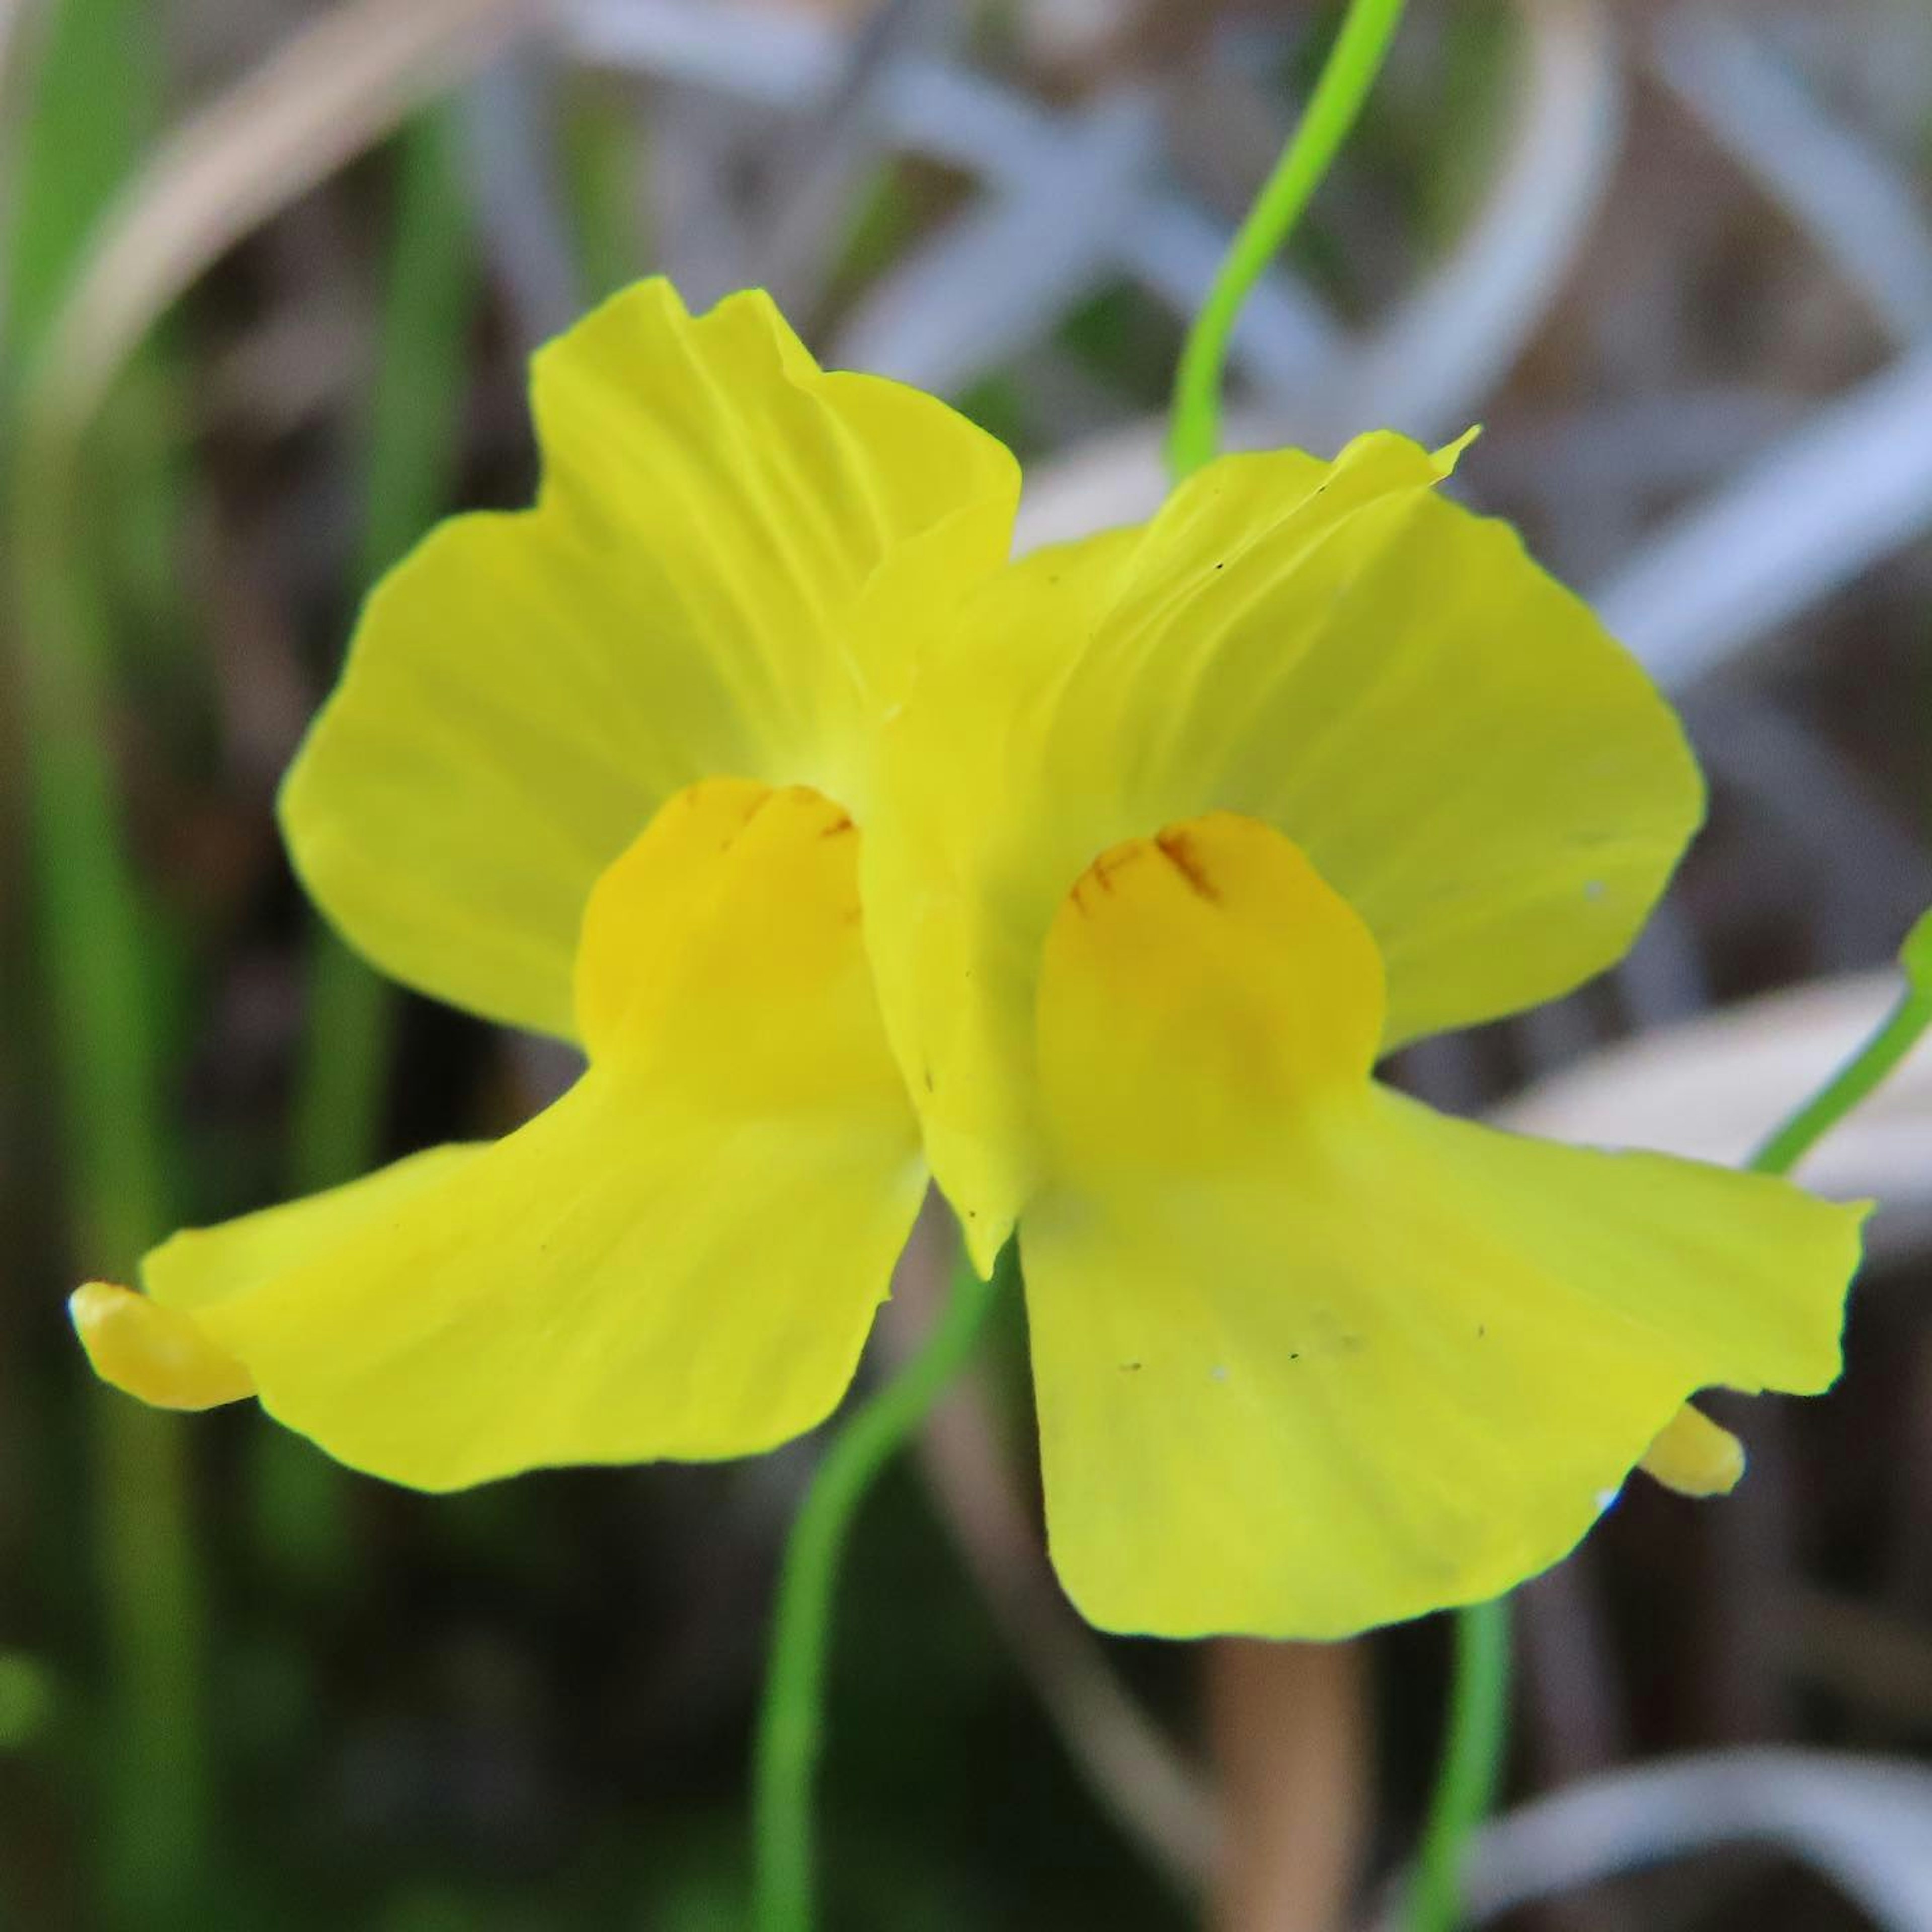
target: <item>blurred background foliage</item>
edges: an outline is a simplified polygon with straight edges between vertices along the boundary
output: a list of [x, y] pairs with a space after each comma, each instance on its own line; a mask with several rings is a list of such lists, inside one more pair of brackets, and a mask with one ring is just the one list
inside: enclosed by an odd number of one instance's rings
[[[1028, 460], [1029, 542], [1140, 515], [1159, 493], [1160, 413], [1186, 316], [1305, 92], [1335, 14], [1280, 0], [0, 0], [0, 1923], [68, 1928], [725, 1929], [742, 1923], [746, 1751], [776, 1550], [814, 1446], [730, 1468], [560, 1472], [434, 1501], [347, 1474], [247, 1412], [178, 1425], [95, 1390], [64, 1327], [62, 1292], [85, 1274], [122, 1276], [158, 1233], [321, 1185], [429, 1141], [502, 1130], [569, 1077], [556, 1054], [382, 986], [316, 927], [274, 837], [272, 792], [372, 578], [447, 510], [525, 500], [534, 476], [520, 372], [530, 346], [636, 274], [668, 270], [695, 304], [747, 283], [772, 286], [826, 360], [880, 368], [950, 395]], [[1618, 974], [1542, 1015], [1405, 1056], [1399, 1075], [1442, 1105], [1736, 1159], [1883, 1004], [1879, 967], [1932, 892], [1932, 15], [1916, 0], [1417, 0], [1364, 126], [1237, 338], [1232, 433], [1328, 451], [1378, 423], [1440, 438], [1485, 421], [1458, 487], [1516, 520], [1679, 697], [1714, 778], [1713, 820], [1664, 916]], [[1740, 1408], [1754, 1474], [1730, 1504], [1697, 1508], [1638, 1486], [1574, 1562], [1523, 1592], [1513, 1814], [1477, 1868], [1478, 1909], [1552, 1928], [1932, 1926], [1931, 1070], [1916, 1064], [1820, 1160], [1820, 1185], [1885, 1197], [1840, 1390], [1821, 1403]], [[842, 1594], [824, 1823], [836, 1927], [1319, 1931], [1364, 1922], [1419, 1814], [1440, 1712], [1442, 1633], [1423, 1625], [1344, 1647], [1103, 1644], [1072, 1622], [1041, 1564], [1019, 1319], [867, 1512]], [[916, 1255], [880, 1350], [902, 1348], [932, 1287]]]

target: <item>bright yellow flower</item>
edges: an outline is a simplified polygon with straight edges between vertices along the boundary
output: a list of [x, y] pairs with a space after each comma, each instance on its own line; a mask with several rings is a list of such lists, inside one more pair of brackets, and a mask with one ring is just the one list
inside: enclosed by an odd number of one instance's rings
[[432, 1490], [546, 1464], [748, 1454], [809, 1429], [842, 1395], [929, 1174], [957, 1209], [982, 1269], [1021, 1228], [1054, 1558], [1068, 1591], [1094, 1622], [1123, 1629], [1328, 1635], [1498, 1592], [1562, 1556], [1636, 1462], [1692, 1491], [1736, 1480], [1736, 1444], [1684, 1405], [1702, 1387], [1816, 1391], [1832, 1381], [1861, 1210], [1691, 1162], [1545, 1146], [1438, 1116], [1372, 1078], [1391, 1047], [1559, 995], [1618, 958], [1664, 887], [1701, 813], [1701, 784], [1675, 719], [1636, 665], [1499, 526], [1438, 494], [1448, 463], [1390, 435], [1363, 438], [1330, 465], [1294, 453], [1225, 458], [1180, 489], [1153, 523], [1006, 563], [1017, 478], [1006, 452], [935, 401], [874, 378], [820, 373], [762, 296], [739, 296], [696, 320], [657, 282], [618, 298], [537, 358], [534, 401], [547, 469], [536, 510], [447, 524], [383, 583], [283, 797], [284, 830], [310, 891], [360, 950], [402, 980], [494, 1018], [578, 1040], [590, 1066], [564, 1099], [499, 1144], [435, 1150], [330, 1194], [171, 1240], [144, 1262], [145, 1296], [97, 1284], [76, 1298], [81, 1333], [103, 1374], [149, 1400], [199, 1407], [248, 1394], [348, 1462]]

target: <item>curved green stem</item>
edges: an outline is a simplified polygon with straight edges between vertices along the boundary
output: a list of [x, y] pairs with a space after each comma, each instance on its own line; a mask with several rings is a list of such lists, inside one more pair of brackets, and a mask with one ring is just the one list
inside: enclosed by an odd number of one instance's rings
[[1504, 1598], [1465, 1607], [1456, 1613], [1454, 1664], [1445, 1750], [1429, 1813], [1408, 1902], [1408, 1932], [1450, 1932], [1460, 1919], [1462, 1864], [1471, 1835], [1493, 1805], [1500, 1778], [1507, 1730], [1510, 1694], [1511, 1637], [1508, 1601]]
[[815, 1889], [812, 1812], [814, 1775], [822, 1744], [824, 1695], [833, 1597], [840, 1559], [856, 1512], [881, 1470], [923, 1420], [940, 1393], [972, 1354], [992, 1309], [1016, 1272], [1016, 1250], [1010, 1243], [989, 1280], [982, 1282], [962, 1258], [946, 1307], [920, 1351], [896, 1378], [874, 1394], [837, 1432], [814, 1474], [790, 1534], [779, 1579], [766, 1687], [755, 1746], [754, 1811], [754, 1932], [809, 1932], [814, 1922]]
[[1918, 920], [1901, 950], [1900, 961], [1907, 977], [1907, 987], [1893, 1010], [1869, 1040], [1814, 1096], [1804, 1103], [1766, 1141], [1746, 1165], [1753, 1172], [1775, 1175], [1788, 1174], [1814, 1144], [1868, 1097], [1896, 1068], [1932, 1024], [1932, 912]]
[[1239, 229], [1187, 337], [1177, 370], [1167, 453], [1174, 480], [1183, 480], [1215, 456], [1220, 441], [1220, 387], [1229, 340], [1238, 316], [1253, 286], [1281, 248], [1352, 128], [1381, 68], [1404, 10], [1405, 0], [1353, 0], [1304, 114], [1268, 179]]

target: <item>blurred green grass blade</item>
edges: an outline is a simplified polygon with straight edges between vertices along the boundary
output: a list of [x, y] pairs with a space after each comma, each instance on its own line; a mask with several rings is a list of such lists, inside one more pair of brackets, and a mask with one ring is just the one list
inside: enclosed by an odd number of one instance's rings
[[634, 109], [622, 94], [588, 86], [566, 97], [567, 110], [562, 124], [562, 164], [581, 274], [580, 284], [590, 304], [600, 302], [637, 278], [646, 255], [640, 231], [639, 189], [642, 170], [639, 128]]
[[[24, 710], [40, 999], [59, 1088], [57, 1103], [71, 1194], [74, 1251], [82, 1270], [129, 1278], [142, 1252], [167, 1230], [170, 1191], [160, 1094], [163, 1043], [152, 976], [158, 943], [122, 842], [110, 748], [110, 630], [76, 540], [83, 526], [76, 455], [28, 424], [8, 490], [18, 698]], [[95, 1390], [94, 1525], [115, 1704], [101, 1735], [108, 1806], [98, 1868], [118, 1924], [166, 1923], [162, 1910], [186, 1909], [203, 1860], [209, 1817], [202, 1680], [205, 1628], [200, 1578], [191, 1552], [184, 1444], [178, 1422], [106, 1390]], [[77, 1357], [72, 1385], [85, 1386]]]
[[466, 382], [466, 336], [478, 279], [476, 239], [456, 175], [457, 134], [448, 110], [438, 110], [421, 118], [400, 140], [394, 225], [381, 318], [379, 356], [368, 436], [368, 497], [358, 568], [364, 589], [413, 545], [446, 506], [456, 466], [460, 406]]
[[4, 368], [19, 371], [29, 363], [88, 244], [93, 224], [154, 128], [158, 97], [158, 62], [142, 0], [51, 0], [47, 18], [28, 25], [31, 102], [14, 156], [19, 172], [9, 208]]
[[[365, 516], [356, 568], [363, 592], [420, 537], [447, 502], [455, 462], [466, 362], [465, 336], [477, 284], [475, 241], [455, 174], [456, 134], [446, 112], [424, 116], [402, 139], [367, 450]], [[392, 991], [327, 931], [320, 931], [311, 957], [308, 1021], [293, 1121], [292, 1180], [296, 1192], [310, 1192], [346, 1181], [373, 1165], [380, 1150], [381, 1118], [395, 1005]]]
[[[0, 142], [0, 170], [14, 165], [18, 173], [0, 215], [8, 223], [0, 288], [0, 416], [10, 414], [44, 346], [45, 333], [92, 242], [97, 220], [159, 127], [162, 70], [152, 22], [139, 0], [46, 0], [42, 20], [29, 20], [22, 35], [32, 106], [14, 141]], [[140, 619], [111, 639], [118, 654], [151, 660], [166, 652], [176, 671], [183, 627], [174, 554], [180, 520], [182, 459], [173, 436], [180, 410], [172, 372], [162, 357], [144, 352], [126, 374], [110, 418], [98, 428], [113, 458], [98, 472], [115, 491], [115, 513], [101, 536], [117, 574], [132, 590]]]
[[0, 1648], [0, 1754], [28, 1749], [37, 1744], [52, 1727], [58, 1703], [53, 1677], [46, 1666], [38, 1658], [19, 1650]]
[[[12, 576], [8, 612], [24, 724], [40, 985], [70, 1188], [75, 1253], [86, 1268], [124, 1275], [167, 1226], [169, 1187], [160, 1094], [163, 1040], [152, 974], [157, 945], [123, 842], [110, 749], [112, 628], [94, 566], [100, 525], [134, 485], [118, 461], [114, 495], [83, 491], [80, 453], [58, 427], [34, 421], [29, 382], [103, 207], [132, 170], [160, 112], [160, 79], [150, 12], [136, 0], [58, 0], [37, 39], [9, 213], [0, 414], [15, 466], [0, 481]], [[178, 1423], [104, 1391], [93, 1391], [94, 1534], [113, 1704], [99, 1727], [105, 1807], [95, 1866], [112, 1924], [160, 1924], [190, 1910], [206, 1858], [210, 1814], [202, 1684], [204, 1606], [190, 1541], [184, 1447]]]

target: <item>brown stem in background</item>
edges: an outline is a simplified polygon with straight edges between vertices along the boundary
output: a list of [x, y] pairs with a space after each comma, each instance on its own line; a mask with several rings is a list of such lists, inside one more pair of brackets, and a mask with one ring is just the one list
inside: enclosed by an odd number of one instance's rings
[[1222, 1784], [1223, 1835], [1215, 1877], [1213, 1923], [1216, 1932], [1332, 1932], [1349, 1922], [1360, 1878], [1372, 1810], [1373, 1765], [1368, 1715], [1366, 1643], [1280, 1643], [1225, 1638], [1208, 1650], [1208, 1687], [1210, 1725]]

